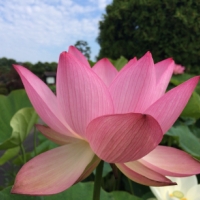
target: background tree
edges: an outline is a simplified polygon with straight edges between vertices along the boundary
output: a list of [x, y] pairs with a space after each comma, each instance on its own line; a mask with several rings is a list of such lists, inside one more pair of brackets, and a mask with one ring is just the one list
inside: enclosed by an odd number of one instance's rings
[[129, 59], [135, 56], [140, 57], [148, 51], [151, 51], [156, 62], [168, 57], [173, 57], [177, 63], [186, 66], [187, 70], [193, 73], [200, 73], [200, 1], [192, 0], [124, 0], [113, 0], [112, 4], [107, 6], [106, 13], [103, 17], [103, 20], [99, 24], [100, 33], [97, 40], [101, 48], [98, 58], [107, 57], [114, 59], [118, 59], [121, 55]]
[[33, 64], [30, 62], [19, 62], [13, 59], [9, 59], [4, 57], [2, 58], [0, 58], [0, 94], [7, 94], [13, 90], [16, 89], [23, 88], [23, 85], [20, 78], [18, 74], [15, 70], [12, 65], [14, 64], [18, 64], [23, 66], [27, 68], [41, 78], [45, 77], [44, 76], [44, 72], [56, 72], [57, 67], [57, 63], [55, 62], [50, 62], [52, 63], [46, 62], [40, 62], [40, 61], [34, 64]]
[[2, 85], [6, 84], [9, 80], [10, 82], [9, 77], [10, 76], [8, 76], [10, 72], [10, 71], [13, 67], [12, 68], [12, 64], [16, 64], [17, 62], [16, 60], [3, 57], [4, 58], [0, 58], [0, 85]]
[[80, 40], [76, 42], [74, 46], [82, 52], [85, 57], [89, 60], [90, 58], [91, 51], [90, 47], [89, 47], [87, 42], [82, 40]]

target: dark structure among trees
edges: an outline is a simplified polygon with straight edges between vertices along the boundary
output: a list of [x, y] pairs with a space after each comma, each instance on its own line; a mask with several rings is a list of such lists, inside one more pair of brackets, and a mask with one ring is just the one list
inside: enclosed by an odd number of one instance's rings
[[98, 58], [107, 57], [114, 59], [118, 59], [121, 55], [129, 59], [135, 56], [140, 57], [148, 51], [151, 51], [155, 61], [156, 62], [168, 57], [172, 57], [175, 59], [176, 63], [184, 65], [190, 73], [196, 73], [200, 74], [200, 1], [198, 0], [113, 0], [112, 4], [107, 6], [105, 15], [99, 25], [100, 33], [97, 40], [101, 48]]
[[20, 63], [17, 61], [16, 60], [3, 57], [4, 58], [0, 58], [0, 94], [9, 94], [12, 90], [19, 89], [23, 88], [24, 87], [22, 83], [21, 79], [16, 71], [13, 67], [12, 65], [14, 64], [18, 64], [23, 66], [27, 68], [50, 85], [54, 85], [56, 80], [55, 75], [56, 77], [57, 63], [55, 62], [50, 62], [52, 63], [47, 62], [41, 63], [43, 62], [38, 62], [35, 64], [33, 64], [29, 62]]

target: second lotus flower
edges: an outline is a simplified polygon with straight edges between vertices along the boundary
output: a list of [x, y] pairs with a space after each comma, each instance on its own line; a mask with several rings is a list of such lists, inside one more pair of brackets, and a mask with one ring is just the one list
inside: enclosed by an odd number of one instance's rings
[[24, 67], [16, 65], [14, 66], [21, 78], [25, 87], [27, 93], [35, 109], [41, 118], [48, 126], [37, 125], [37, 128], [49, 139], [61, 146], [41, 154], [32, 159], [22, 167], [17, 176], [12, 191], [14, 193], [36, 195], [47, 195], [61, 192], [89, 175], [99, 163], [101, 159], [109, 163], [113, 163], [127, 176], [131, 179], [142, 184], [154, 186], [173, 185], [174, 183], [165, 176], [187, 176], [200, 173], [200, 163], [196, 161], [189, 155], [182, 151], [170, 147], [158, 146], [164, 135], [179, 116], [189, 99], [200, 78], [196, 76], [164, 94], [174, 69], [174, 60], [168, 59], [155, 64], [149, 52], [137, 61], [135, 57], [127, 63], [121, 71], [117, 71], [108, 59], [101, 59], [92, 69], [84, 57], [76, 48], [71, 46], [68, 52], [61, 53], [58, 64], [56, 90], [56, 95], [36, 76]]
[[172, 180], [174, 181], [179, 185], [174, 186], [156, 187], [150, 187], [157, 200], [199, 200], [200, 198], [200, 194], [199, 192], [200, 188], [200, 184], [198, 184], [198, 181], [196, 176], [188, 176], [190, 177], [177, 178], [179, 177], [173, 178], [175, 177], [168, 177]]

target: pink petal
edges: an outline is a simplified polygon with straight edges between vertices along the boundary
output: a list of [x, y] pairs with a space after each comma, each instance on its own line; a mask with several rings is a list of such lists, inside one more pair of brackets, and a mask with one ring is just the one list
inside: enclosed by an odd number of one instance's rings
[[157, 146], [154, 150], [140, 160], [141, 164], [142, 163], [149, 168], [161, 174], [168, 176], [172, 176], [181, 177], [188, 176], [200, 173], [200, 162], [199, 162], [194, 159], [188, 154], [183, 151], [171, 147], [163, 146]]
[[80, 140], [73, 137], [70, 137], [63, 134], [57, 132], [46, 126], [41, 125], [37, 124], [36, 127], [40, 132], [50, 140], [57, 144], [62, 145], [64, 145], [70, 143], [78, 142]]
[[82, 63], [80, 64], [83, 64], [88, 67], [90, 68], [90, 66], [86, 58], [76, 47], [72, 46], [70, 46], [68, 50], [68, 54], [69, 53], [74, 56], [77, 60], [78, 61]]
[[199, 76], [195, 76], [197, 77], [192, 78], [176, 87], [171, 90], [164, 95], [148, 108], [144, 113], [148, 114], [154, 117], [159, 123], [162, 128], [164, 134], [165, 133], [166, 133], [176, 120], [179, 116], [186, 105], [191, 95], [199, 80]]
[[165, 92], [166, 90], [172, 75], [175, 63], [174, 63], [173, 59], [169, 58], [155, 64], [156, 76], [156, 85], [155, 100], [159, 99]]
[[72, 131], [68, 125], [64, 120], [64, 119], [59, 111], [56, 97], [46, 84], [31, 72], [27, 69], [23, 67], [18, 65], [14, 65], [14, 67], [20, 76], [30, 100], [37, 113], [38, 113], [41, 118], [49, 127], [57, 132], [59, 132], [69, 136], [76, 137], [76, 134], [72, 132]]
[[173, 185], [175, 184], [162, 175], [153, 170], [149, 169], [143, 165], [139, 162], [137, 161], [133, 161], [135, 162], [120, 164], [116, 164], [116, 165], [120, 170], [124, 174], [130, 179], [138, 183], [149, 186], [162, 186], [169, 185]]
[[75, 143], [62, 146], [46, 152], [39, 155], [34, 158], [28, 162], [21, 168], [16, 177], [14, 185], [11, 192], [19, 194], [40, 195], [46, 195], [55, 194], [61, 192], [65, 190], [74, 184], [83, 172], [94, 156], [94, 154], [86, 142], [78, 142], [80, 143]]
[[156, 79], [155, 74], [154, 65], [151, 54], [149, 52], [143, 56], [133, 67], [128, 67], [119, 74], [112, 83], [110, 87], [110, 92], [113, 98], [114, 105], [116, 114], [117, 113], [137, 112], [141, 112], [143, 111], [151, 105], [151, 103], [152, 95], [155, 89]]
[[118, 74], [122, 73], [123, 71], [129, 69], [127, 68], [134, 67], [135, 66], [137, 62], [137, 58], [135, 56], [133, 59], [129, 60], [129, 62], [122, 68]]
[[186, 68], [180, 65], [175, 64], [173, 73], [176, 75], [179, 74], [183, 74], [185, 69]]
[[83, 136], [84, 136], [87, 124], [93, 119], [99, 116], [107, 114], [113, 113], [113, 105], [111, 97], [107, 88], [101, 80], [91, 69], [86, 67], [78, 62], [76, 60], [72, 55], [67, 53], [68, 52], [63, 52], [60, 56], [58, 67], [57, 76], [57, 96], [60, 108], [60, 112], [61, 111], [65, 119], [75, 132]]
[[130, 113], [126, 114], [122, 114], [110, 115], [99, 117], [95, 119], [88, 125], [86, 135], [91, 147], [97, 156], [107, 162], [112, 163], [117, 163], [133, 161], [138, 159], [142, 157], [148, 153], [152, 150], [158, 145], [162, 138], [162, 132], [160, 127], [157, 122], [151, 116], [135, 113]]
[[110, 86], [111, 83], [118, 73], [117, 69], [115, 68], [107, 58], [104, 58], [102, 59], [95, 64], [92, 69], [102, 80], [107, 86]]

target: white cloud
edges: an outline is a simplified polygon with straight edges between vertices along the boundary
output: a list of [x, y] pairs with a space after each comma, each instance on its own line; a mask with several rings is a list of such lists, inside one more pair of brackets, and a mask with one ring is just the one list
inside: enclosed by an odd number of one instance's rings
[[108, 3], [110, 1], [104, 0], [98, 0], [98, 5], [100, 9], [104, 9]]
[[102, 11], [110, 0], [100, 0], [96, 1], [90, 0], [86, 0], [83, 5], [82, 0], [77, 1], [67, 0], [12, 0], [6, 1], [0, 0], [0, 42], [1, 46], [0, 51], [0, 57], [5, 56], [9, 58], [14, 58], [23, 61], [28, 60], [32, 62], [37, 62], [38, 60], [45, 61], [52, 61], [59, 56], [51, 56], [56, 52], [60, 50], [66, 50], [68, 45], [72, 45], [78, 40], [87, 40], [90, 46], [97, 49], [91, 49], [97, 54], [98, 45], [95, 44], [95, 40], [98, 35], [98, 22], [100, 19], [103, 11]]

